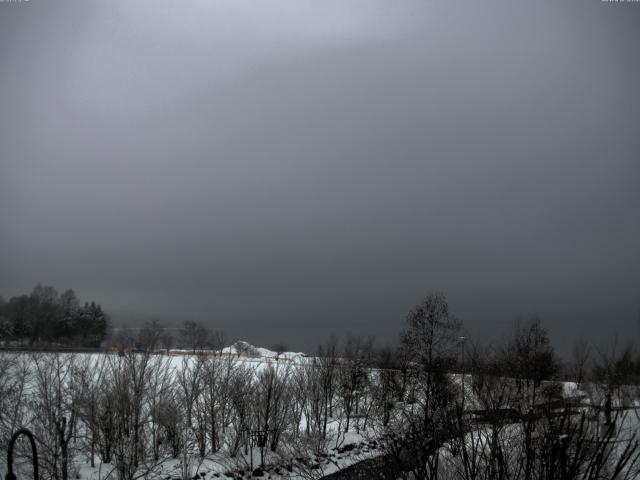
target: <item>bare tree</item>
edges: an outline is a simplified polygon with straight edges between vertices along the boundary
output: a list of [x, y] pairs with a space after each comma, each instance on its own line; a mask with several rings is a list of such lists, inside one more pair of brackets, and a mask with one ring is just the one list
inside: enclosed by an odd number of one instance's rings
[[[33, 413], [30, 409], [25, 407], [28, 397], [32, 374], [30, 356], [25, 354], [0, 351], [0, 449], [6, 451], [11, 436], [18, 428], [31, 422]], [[2, 455], [0, 462], [5, 460]]]
[[159, 320], [153, 318], [153, 320], [146, 322], [144, 326], [138, 334], [136, 342], [136, 348], [146, 351], [153, 352], [160, 348], [162, 344], [164, 332], [164, 328]]
[[320, 374], [320, 382], [322, 389], [322, 396], [324, 405], [322, 409], [322, 434], [323, 438], [327, 438], [327, 427], [329, 418], [332, 418], [334, 413], [334, 400], [337, 381], [337, 375], [339, 363], [338, 354], [338, 344], [336, 336], [332, 336], [326, 345], [318, 347], [318, 354]]
[[79, 394], [76, 371], [76, 357], [71, 354], [50, 353], [52, 354], [34, 354], [31, 359], [34, 366], [34, 379], [36, 391], [32, 401], [32, 407], [35, 413], [33, 421], [33, 427], [35, 435], [39, 442], [41, 465], [44, 469], [48, 477], [57, 480], [68, 480], [69, 476], [70, 463], [72, 459], [72, 443], [75, 438], [77, 418], [77, 411], [75, 407]]
[[89, 455], [91, 467], [95, 467], [95, 458], [101, 435], [101, 391], [104, 385], [108, 380], [108, 364], [106, 356], [88, 356], [78, 360], [77, 371], [77, 379], [79, 386], [78, 395], [75, 401], [75, 409], [82, 423], [83, 436], [86, 442], [89, 446]]
[[235, 377], [238, 371], [238, 360], [231, 356], [224, 357], [208, 356], [205, 362], [202, 374], [203, 387], [202, 394], [204, 411], [201, 416], [207, 430], [212, 453], [217, 452], [221, 447], [231, 422], [232, 404], [232, 389]]
[[570, 372], [573, 379], [579, 386], [585, 381], [586, 377], [591, 369], [592, 351], [591, 345], [586, 340], [580, 340], [574, 344], [572, 352], [572, 357], [570, 365]]
[[[536, 479], [593, 480], [634, 479], [639, 472], [640, 452], [636, 432], [625, 433], [610, 426], [600, 434], [585, 410], [577, 410], [568, 403], [563, 406], [555, 405], [536, 416], [533, 426], [533, 441], [527, 446], [525, 438], [529, 433], [518, 424], [503, 418], [504, 424], [496, 438], [493, 434], [487, 434], [485, 424], [477, 423], [473, 431], [465, 433], [464, 440], [455, 444], [457, 451], [444, 456], [446, 466], [439, 473], [444, 479], [455, 478], [466, 480], [519, 480]], [[618, 418], [619, 423], [623, 423], [624, 419]]]
[[146, 397], [149, 410], [150, 419], [147, 431], [151, 439], [153, 459], [155, 461], [159, 461], [161, 457], [162, 433], [162, 422], [158, 419], [162, 419], [166, 409], [168, 408], [166, 399], [171, 398], [175, 395], [175, 371], [170, 365], [169, 359], [165, 357], [156, 357], [149, 367], [148, 383]]
[[207, 348], [216, 347], [222, 343], [222, 336], [221, 332], [217, 332], [213, 333], [200, 323], [192, 320], [185, 320], [180, 331], [180, 341], [183, 347], [189, 349], [194, 353], [198, 350], [201, 350]]
[[[165, 445], [168, 450], [168, 454], [174, 459], [179, 459], [184, 449], [184, 432], [185, 416], [179, 400], [179, 396], [176, 388], [170, 388], [154, 407], [152, 412], [154, 425], [156, 423], [158, 431], [156, 438], [158, 443], [157, 448]], [[160, 451], [157, 456], [160, 457]]]
[[291, 366], [269, 363], [265, 367], [257, 372], [254, 394], [254, 410], [256, 430], [262, 431], [271, 451], [276, 451], [281, 435], [290, 422], [291, 402], [291, 390], [288, 384], [291, 372]]
[[[183, 480], [188, 480], [194, 476], [206, 452], [207, 425], [204, 419], [199, 422], [193, 420], [198, 412], [202, 412], [203, 399], [201, 397], [203, 389], [202, 376], [205, 363], [202, 357], [183, 357], [182, 365], [177, 374], [177, 393], [178, 404], [184, 411], [184, 416], [179, 425], [179, 434], [182, 438], [181, 443], [182, 448], [180, 454], [182, 476]], [[199, 455], [199, 460], [194, 460], [193, 453], [196, 449]], [[193, 468], [197, 464], [194, 473]]]
[[512, 340], [505, 348], [504, 354], [507, 358], [505, 362], [505, 373], [516, 380], [521, 401], [519, 407], [522, 411], [527, 412], [534, 408], [539, 399], [540, 387], [543, 381], [554, 378], [560, 370], [560, 366], [549, 338], [548, 332], [542, 325], [540, 319], [535, 317], [525, 323], [517, 325]]
[[[449, 462], [459, 477], [465, 479], [484, 479], [503, 478], [507, 469], [507, 459], [505, 450], [510, 450], [513, 446], [509, 438], [509, 425], [520, 420], [511, 409], [516, 400], [516, 382], [503, 376], [508, 369], [503, 349], [472, 344], [468, 350], [467, 363], [471, 379], [468, 385], [471, 393], [462, 392], [470, 397], [464, 404], [466, 410], [456, 409], [456, 427], [453, 438], [449, 442], [450, 449], [455, 458]], [[470, 422], [469, 409], [475, 417], [475, 423]]]
[[234, 418], [231, 424], [229, 452], [232, 458], [236, 456], [243, 444], [248, 450], [248, 433], [251, 427], [250, 418], [251, 403], [253, 398], [252, 393], [255, 387], [254, 383], [255, 381], [254, 371], [245, 364], [241, 364], [237, 369], [231, 379], [229, 387], [229, 392]]
[[[342, 411], [345, 417], [345, 432], [349, 431], [351, 419], [355, 414], [356, 418], [360, 413], [360, 405], [364, 390], [368, 385], [369, 380], [368, 373], [368, 363], [370, 359], [372, 348], [372, 338], [365, 341], [360, 338], [354, 337], [349, 337], [346, 342], [342, 359], [339, 369], [339, 392], [341, 399]], [[356, 432], [359, 428], [359, 423], [356, 419]]]
[[385, 428], [384, 435], [390, 466], [388, 468], [411, 471], [416, 478], [437, 478], [440, 465], [439, 446], [452, 436], [452, 421], [455, 403], [455, 392], [447, 372], [455, 362], [455, 351], [461, 323], [450, 313], [446, 298], [441, 293], [426, 296], [423, 301], [412, 310], [407, 317], [407, 327], [401, 338], [403, 346], [410, 356], [410, 377], [407, 382], [408, 393], [408, 403], [393, 416]]
[[110, 382], [104, 400], [110, 402], [104, 409], [105, 419], [104, 424], [108, 425], [112, 437], [111, 450], [116, 469], [121, 480], [134, 480], [148, 475], [156, 469], [165, 459], [156, 460], [148, 448], [146, 441], [145, 428], [151, 419], [148, 398], [148, 391], [154, 363], [158, 361], [158, 357], [153, 357], [146, 353], [139, 354], [130, 352], [118, 357], [110, 357]]
[[312, 368], [297, 368], [292, 371], [291, 382], [292, 397], [291, 410], [293, 430], [293, 437], [297, 438], [301, 435], [300, 428], [303, 416], [306, 420], [307, 429], [306, 432], [308, 434], [313, 424], [315, 432], [318, 432], [320, 423], [319, 415], [312, 417], [311, 413], [313, 406], [318, 406], [321, 401], [321, 395], [318, 394], [319, 390], [319, 385], [316, 381], [318, 369]]
[[616, 405], [620, 407], [630, 396], [632, 389], [631, 384], [638, 382], [638, 373], [640, 362], [634, 360], [635, 355], [633, 349], [630, 345], [622, 350], [618, 349], [617, 337], [609, 349], [599, 349], [593, 364], [592, 376], [593, 382], [586, 388], [593, 404], [598, 406], [599, 412], [603, 413], [605, 418], [605, 424], [609, 425], [615, 423], [614, 412]]
[[402, 383], [401, 376], [400, 363], [398, 360], [398, 353], [396, 349], [384, 348], [377, 352], [375, 362], [374, 378], [371, 385], [371, 394], [372, 400], [376, 409], [376, 413], [380, 420], [383, 427], [389, 423], [392, 412], [397, 402], [403, 399]]

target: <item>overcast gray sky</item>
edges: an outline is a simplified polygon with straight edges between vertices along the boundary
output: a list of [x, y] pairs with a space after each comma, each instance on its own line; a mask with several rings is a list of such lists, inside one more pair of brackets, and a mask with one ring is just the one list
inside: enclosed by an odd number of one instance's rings
[[279, 339], [297, 348], [310, 348], [332, 332], [372, 333], [382, 341], [393, 339], [409, 309], [428, 291], [445, 291], [455, 312], [475, 335], [500, 337], [518, 314], [539, 314], [562, 349], [578, 336], [601, 341], [614, 335], [639, 337], [640, 295], [640, 3], [606, 3], [595, 0], [535, 1], [320, 0], [58, 1], [0, 2], [0, 292], [5, 298], [28, 291], [38, 282], [76, 290], [82, 299], [97, 299], [111, 312], [147, 312], [179, 318], [196, 318], [263, 345]]

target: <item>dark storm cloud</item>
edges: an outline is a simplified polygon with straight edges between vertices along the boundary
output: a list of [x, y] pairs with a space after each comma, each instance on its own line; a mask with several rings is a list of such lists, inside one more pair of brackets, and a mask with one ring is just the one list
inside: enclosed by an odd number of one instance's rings
[[498, 337], [518, 313], [539, 313], [562, 345], [579, 335], [596, 339], [612, 333], [635, 334], [640, 301], [640, 173], [638, 24], [640, 5], [582, 1], [548, 2], [301, 1], [139, 2], [32, 2], [0, 3], [0, 163], [0, 291], [6, 297], [29, 290], [37, 281], [76, 289], [82, 298], [96, 298], [113, 311], [144, 311], [199, 318], [262, 344], [281, 338], [293, 346], [309, 347], [332, 331], [371, 332], [386, 342], [401, 326], [405, 312], [428, 290], [446, 291], [454, 309], [473, 332]]

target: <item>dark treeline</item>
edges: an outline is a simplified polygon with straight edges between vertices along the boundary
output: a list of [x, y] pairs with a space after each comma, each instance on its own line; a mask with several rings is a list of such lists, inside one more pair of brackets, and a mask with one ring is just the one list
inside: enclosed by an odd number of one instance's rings
[[134, 350], [150, 352], [167, 350], [177, 348], [192, 351], [221, 349], [224, 345], [224, 334], [220, 331], [213, 331], [196, 321], [192, 320], [184, 320], [179, 328], [168, 328], [157, 319], [146, 321], [142, 328], [138, 330], [124, 329], [113, 331], [106, 342], [106, 346], [116, 349]]
[[0, 296], [0, 342], [6, 346], [23, 346], [43, 348], [63, 346], [67, 347], [94, 348], [98, 347], [145, 351], [153, 351], [180, 348], [194, 351], [198, 350], [219, 348], [223, 346], [223, 336], [221, 332], [210, 330], [198, 322], [186, 319], [179, 328], [168, 328], [157, 320], [148, 320], [141, 329], [121, 328], [112, 328], [109, 324], [109, 317], [103, 310], [101, 305], [93, 301], [82, 304], [73, 290], [69, 289], [60, 294], [54, 287], [37, 284], [30, 294], [11, 297], [7, 302]]
[[93, 347], [100, 346], [107, 333], [108, 319], [101, 306], [93, 301], [81, 304], [74, 291], [70, 289], [60, 295], [54, 287], [38, 284], [29, 295], [14, 296], [6, 303], [0, 296], [0, 341], [16, 344], [43, 345], [59, 344], [72, 346]]

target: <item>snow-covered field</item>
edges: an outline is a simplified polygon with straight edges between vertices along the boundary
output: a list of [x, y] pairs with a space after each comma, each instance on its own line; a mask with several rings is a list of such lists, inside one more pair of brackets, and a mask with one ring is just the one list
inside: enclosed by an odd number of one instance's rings
[[[117, 460], [105, 461], [97, 444], [105, 439], [98, 421], [92, 428], [92, 407], [99, 411], [98, 417], [112, 410], [106, 393], [114, 383], [129, 380], [135, 396], [135, 375], [144, 375], [145, 389], [140, 404], [140, 435], [146, 439], [147, 456], [153, 455], [154, 445], [161, 444], [159, 458], [149, 462], [139, 460], [140, 475], [150, 478], [241, 478], [262, 473], [268, 478], [319, 478], [351, 464], [381, 453], [380, 445], [372, 437], [372, 432], [361, 426], [362, 420], [355, 414], [347, 431], [339, 401], [333, 398], [331, 405], [319, 406], [319, 413], [326, 416], [326, 435], [322, 435], [317, 421], [312, 425], [310, 407], [303, 405], [305, 394], [301, 389], [311, 389], [321, 364], [299, 352], [274, 352], [242, 341], [218, 351], [202, 351], [172, 350], [150, 355], [148, 364], [142, 364], [142, 354], [94, 353], [67, 354], [31, 353], [0, 353], [6, 369], [1, 377], [0, 392], [13, 391], [3, 399], [3, 413], [0, 417], [3, 445], [7, 445], [8, 433], [26, 425], [38, 438], [41, 459], [51, 454], [52, 447], [59, 439], [55, 429], [60, 419], [74, 423], [75, 430], [69, 438], [70, 473], [76, 478], [99, 480], [119, 477]], [[215, 453], [210, 443], [203, 448], [205, 455], [199, 455], [199, 442], [211, 442], [207, 414], [224, 416], [215, 427], [222, 429]], [[260, 447], [263, 428], [279, 431], [278, 445]], [[164, 419], [162, 413], [177, 405], [182, 412], [169, 419]], [[50, 470], [59, 470], [61, 460], [57, 458]], [[4, 476], [6, 465], [2, 457], [0, 470]], [[87, 405], [83, 396], [88, 396], [93, 405]], [[190, 422], [185, 417], [187, 410], [192, 418]], [[199, 422], [206, 423], [199, 432]]]
[[[61, 478], [65, 457], [68, 461], [68, 472], [73, 478], [90, 480], [152, 478], [165, 480], [231, 478], [249, 478], [262, 475], [266, 478], [312, 479], [322, 477], [360, 461], [385, 454], [383, 419], [391, 398], [382, 385], [382, 372], [336, 358], [329, 361], [294, 352], [276, 352], [241, 342], [217, 351], [172, 350], [146, 355], [138, 353], [0, 353], [0, 439], [5, 449], [11, 432], [25, 425], [37, 435], [43, 478]], [[471, 375], [450, 374], [452, 387], [464, 398], [463, 407], [476, 426], [464, 436], [465, 448], [488, 449], [491, 430], [476, 413], [487, 408]], [[640, 393], [636, 387], [620, 387], [612, 398], [611, 411], [623, 413], [618, 422], [617, 449], [623, 449], [640, 428]], [[559, 382], [560, 395], [588, 414], [603, 411], [606, 390], [597, 385]], [[522, 433], [517, 422], [499, 431], [505, 445], [517, 445]], [[391, 423], [402, 420], [415, 406], [402, 401], [392, 402]], [[441, 450], [443, 465], [456, 463], [455, 446], [445, 443]], [[0, 470], [3, 476], [7, 466], [3, 455], [0, 459]], [[591, 424], [602, 422], [599, 414]]]

